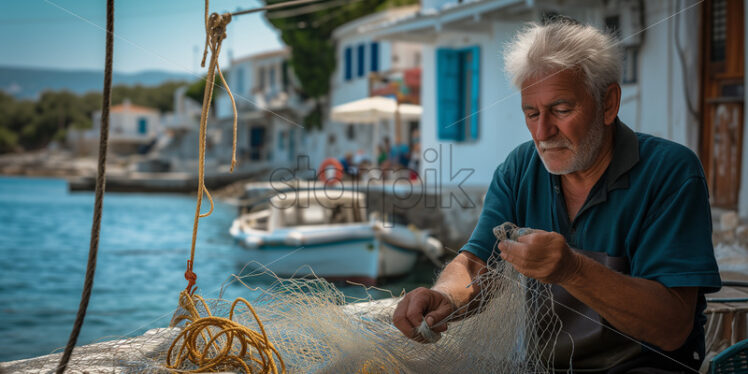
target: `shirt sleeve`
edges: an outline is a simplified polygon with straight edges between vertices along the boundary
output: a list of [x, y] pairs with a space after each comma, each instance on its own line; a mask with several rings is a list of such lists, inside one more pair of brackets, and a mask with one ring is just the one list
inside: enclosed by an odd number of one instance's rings
[[467, 243], [461, 248], [460, 252], [465, 251], [472, 253], [487, 262], [496, 247], [497, 241], [493, 234], [493, 228], [505, 222], [516, 222], [514, 208], [515, 194], [511, 187], [518, 178], [517, 171], [517, 152], [515, 151], [495, 170], [492, 181], [485, 196], [483, 207], [478, 222]]
[[632, 258], [631, 275], [657, 281], [667, 287], [702, 287], [705, 293], [717, 291], [722, 286], [712, 244], [712, 233], [711, 210], [708, 199], [708, 192], [705, 180], [700, 175], [687, 178], [677, 190], [651, 212], [643, 223], [639, 240]]

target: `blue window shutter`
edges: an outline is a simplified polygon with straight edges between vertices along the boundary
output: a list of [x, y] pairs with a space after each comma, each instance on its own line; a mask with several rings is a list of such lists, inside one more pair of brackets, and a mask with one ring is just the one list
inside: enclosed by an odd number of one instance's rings
[[365, 73], [365, 58], [364, 60], [365, 52], [365, 46], [364, 44], [360, 44], [357, 49], [357, 77], [363, 77]]
[[350, 47], [346, 47], [345, 50], [344, 54], [345, 62], [345, 80], [347, 81], [352, 79], [352, 48]]
[[144, 117], [142, 117], [138, 119], [138, 133], [141, 134], [147, 134], [148, 130], [147, 125], [147, 119]]
[[467, 76], [471, 81], [471, 93], [470, 97], [471, 99], [469, 104], [470, 112], [464, 115], [471, 115], [469, 119], [470, 129], [469, 133], [470, 139], [475, 140], [479, 138], [480, 96], [480, 46], [475, 46], [469, 49], [472, 54], [472, 58], [469, 68], [471, 73]]
[[275, 74], [276, 69], [275, 66], [271, 66], [269, 69], [269, 86], [273, 91], [276, 87]]
[[377, 42], [372, 42], [370, 47], [371, 49], [371, 58], [370, 71], [374, 72], [378, 72], [379, 53], [379, 43]]
[[238, 66], [236, 72], [236, 92], [241, 95], [244, 95], [244, 71], [241, 66]]
[[459, 52], [449, 49], [440, 48], [436, 50], [437, 74], [437, 105], [438, 109], [437, 118], [437, 130], [439, 140], [452, 140], [459, 141], [463, 139], [464, 133], [464, 121], [460, 121], [461, 117], [460, 94], [460, 60]]

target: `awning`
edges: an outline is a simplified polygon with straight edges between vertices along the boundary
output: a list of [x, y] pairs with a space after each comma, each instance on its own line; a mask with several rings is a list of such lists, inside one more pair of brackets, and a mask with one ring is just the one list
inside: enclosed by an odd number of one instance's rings
[[415, 121], [420, 120], [422, 112], [422, 107], [418, 105], [408, 104], [400, 104], [398, 109], [395, 99], [379, 96], [362, 99], [333, 107], [331, 115], [331, 119], [336, 122], [345, 123], [368, 124], [377, 124], [383, 120], [395, 120], [396, 109], [399, 112], [401, 121]]

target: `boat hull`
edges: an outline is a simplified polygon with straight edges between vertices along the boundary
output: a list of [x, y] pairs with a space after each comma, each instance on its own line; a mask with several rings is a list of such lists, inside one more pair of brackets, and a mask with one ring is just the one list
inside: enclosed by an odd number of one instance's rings
[[282, 277], [300, 277], [312, 275], [322, 277], [331, 281], [349, 281], [370, 285], [375, 284], [377, 278], [388, 277], [394, 277], [406, 274], [414, 265], [419, 253], [413, 250], [403, 248], [387, 243], [383, 243], [373, 237], [366, 239], [357, 239], [317, 244], [310, 244], [297, 246], [277, 245], [263, 245], [256, 248], [248, 248], [252, 260], [257, 262], [257, 268], [264, 267]]

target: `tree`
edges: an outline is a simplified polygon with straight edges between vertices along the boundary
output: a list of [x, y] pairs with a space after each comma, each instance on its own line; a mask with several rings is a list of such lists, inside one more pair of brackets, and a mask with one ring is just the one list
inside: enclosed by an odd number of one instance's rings
[[[186, 96], [196, 101], [197, 103], [202, 104], [203, 100], [206, 83], [206, 75], [204, 77], [198, 80], [191, 83], [185, 93]], [[218, 93], [221, 89], [222, 83], [218, 74], [215, 74], [214, 81], [215, 86], [214, 87], [212, 95], [211, 103], [214, 103]], [[226, 80], [228, 81], [228, 75], [225, 73], [223, 73]]]
[[[12, 152], [21, 149], [36, 149], [45, 147], [51, 140], [64, 140], [69, 128], [82, 129], [92, 128], [92, 113], [101, 109], [101, 92], [91, 92], [80, 96], [67, 91], [47, 91], [42, 93], [36, 101], [18, 100], [0, 91], [0, 153]], [[129, 99], [133, 104], [157, 108], [160, 112], [173, 111], [174, 93], [177, 88], [186, 84], [185, 82], [167, 82], [156, 87], [136, 86], [114, 86], [113, 91], [113, 105], [121, 104], [125, 99]]]
[[[417, 4], [419, 0], [363, 0], [356, 2], [348, 2], [332, 8], [323, 3], [286, 8], [266, 12], [266, 17], [271, 24], [280, 31], [282, 40], [291, 48], [290, 64], [301, 85], [302, 94], [315, 100], [315, 108], [304, 120], [306, 126], [310, 128], [321, 128], [323, 115], [322, 103], [330, 91], [330, 79], [335, 69], [335, 46], [332, 40], [332, 32], [338, 27], [353, 20], [374, 12], [397, 6]], [[283, 2], [286, 0], [266, 0], [267, 5]]]

